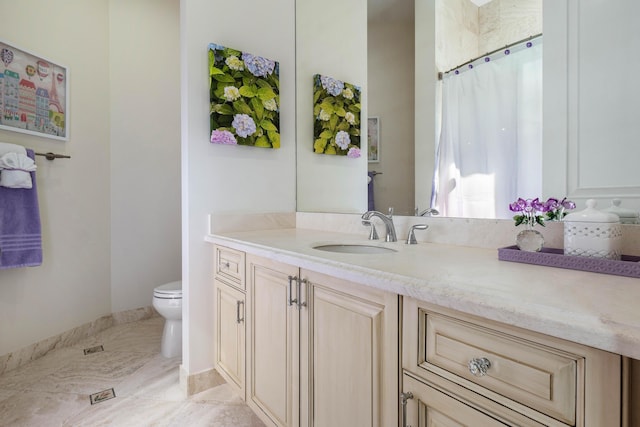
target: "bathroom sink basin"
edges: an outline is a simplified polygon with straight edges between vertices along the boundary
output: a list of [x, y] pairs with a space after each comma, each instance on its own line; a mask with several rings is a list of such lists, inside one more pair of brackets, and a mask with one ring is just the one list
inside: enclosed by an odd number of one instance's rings
[[339, 253], [362, 254], [378, 254], [385, 253], [398, 252], [396, 250], [391, 248], [380, 246], [369, 245], [363, 244], [320, 244], [322, 245], [313, 246], [314, 249], [330, 252]]

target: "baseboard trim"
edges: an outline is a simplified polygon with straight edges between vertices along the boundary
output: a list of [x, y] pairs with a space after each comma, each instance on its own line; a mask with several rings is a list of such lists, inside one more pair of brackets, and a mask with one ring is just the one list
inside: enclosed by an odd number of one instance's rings
[[74, 345], [82, 340], [105, 330], [115, 325], [127, 323], [146, 319], [159, 315], [152, 306], [149, 306], [123, 311], [103, 316], [93, 321], [84, 324], [57, 335], [53, 336], [10, 353], [0, 356], [0, 375], [17, 368], [29, 362], [40, 358], [52, 351]]
[[214, 368], [189, 375], [181, 363], [180, 368], [180, 387], [187, 397], [201, 392], [225, 383], [226, 382], [218, 372]]

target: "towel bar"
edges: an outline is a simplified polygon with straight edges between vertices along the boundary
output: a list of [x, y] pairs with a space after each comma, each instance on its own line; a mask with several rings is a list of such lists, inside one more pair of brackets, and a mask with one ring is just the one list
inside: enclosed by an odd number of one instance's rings
[[39, 156], [43, 156], [46, 157], [47, 160], [53, 160], [57, 158], [71, 158], [71, 156], [66, 155], [56, 154], [51, 152], [45, 153], [37, 153], [36, 151], [35, 155]]

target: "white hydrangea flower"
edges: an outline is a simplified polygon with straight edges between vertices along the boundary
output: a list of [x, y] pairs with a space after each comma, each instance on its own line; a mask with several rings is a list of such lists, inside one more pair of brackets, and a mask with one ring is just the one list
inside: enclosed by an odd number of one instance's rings
[[330, 120], [330, 114], [325, 111], [323, 110], [325, 109], [321, 109], [319, 114], [318, 115], [318, 119], [322, 121], [326, 121]]
[[235, 56], [228, 56], [230, 57], [226, 58], [225, 62], [230, 69], [236, 71], [243, 71], [244, 69], [244, 62], [237, 57]]
[[240, 98], [240, 93], [238, 89], [234, 86], [228, 86], [224, 88], [224, 92], [223, 96], [227, 101], [232, 102]]
[[351, 112], [347, 112], [345, 115], [345, 120], [351, 125], [355, 125], [355, 115]]
[[263, 101], [263, 104], [264, 108], [270, 111], [276, 111], [278, 108], [275, 98], [272, 98], [266, 101]]

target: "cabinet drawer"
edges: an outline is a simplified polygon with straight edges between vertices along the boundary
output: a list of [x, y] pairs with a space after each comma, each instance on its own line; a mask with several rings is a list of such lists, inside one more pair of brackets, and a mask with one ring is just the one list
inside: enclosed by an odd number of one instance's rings
[[506, 427], [507, 425], [478, 411], [438, 390], [405, 374], [403, 380], [405, 393], [411, 393], [410, 398], [407, 402], [405, 426], [426, 427], [436, 426], [451, 427], [462, 427], [466, 426], [483, 427]]
[[[440, 315], [428, 313], [426, 317], [425, 357], [423, 362], [437, 367], [537, 410], [570, 425], [576, 425], [576, 385], [580, 377], [578, 370], [583, 361], [579, 357], [535, 343], [486, 328]], [[487, 372], [482, 372], [483, 364]], [[471, 372], [475, 366], [475, 374]]]
[[214, 254], [215, 276], [224, 280], [230, 284], [237, 287], [242, 290], [245, 290], [245, 254], [244, 252], [224, 247], [215, 246]]

